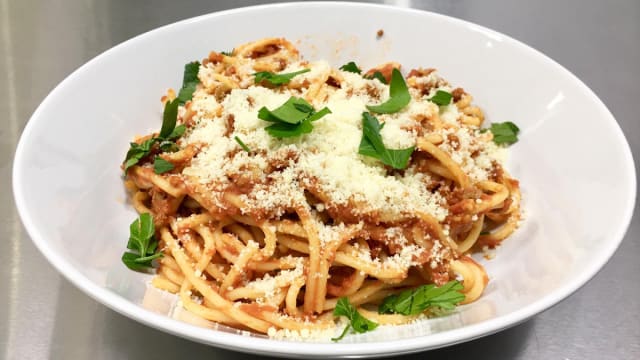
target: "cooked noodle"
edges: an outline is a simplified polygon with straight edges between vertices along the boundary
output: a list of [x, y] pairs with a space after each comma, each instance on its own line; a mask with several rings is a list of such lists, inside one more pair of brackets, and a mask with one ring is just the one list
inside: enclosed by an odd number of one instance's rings
[[[302, 62], [294, 45], [283, 39], [266, 39], [238, 46], [230, 56], [212, 52], [199, 69], [200, 84], [191, 101], [180, 107], [177, 123], [186, 125], [187, 132], [178, 142], [179, 152], [157, 154], [175, 166], [171, 172], [156, 174], [150, 159], [128, 169], [127, 180], [135, 210], [153, 214], [163, 254], [153, 286], [179, 295], [185, 309], [205, 319], [243, 329], [269, 334], [274, 329], [304, 330], [334, 328], [331, 312], [340, 297], [346, 297], [368, 317], [382, 324], [399, 324], [414, 320], [415, 316], [381, 315], [366, 309], [390, 295], [425, 284], [441, 285], [457, 277], [464, 285], [465, 303], [474, 302], [482, 293], [488, 281], [484, 268], [468, 255], [485, 247], [495, 247], [516, 229], [520, 216], [519, 184], [504, 171], [497, 154], [503, 151], [491, 142], [492, 134], [479, 132], [485, 116], [463, 89], [453, 88], [432, 69], [414, 69], [405, 78], [413, 100], [406, 110], [391, 115], [376, 115], [385, 125], [381, 133], [390, 147], [416, 146], [407, 169], [394, 170], [373, 159], [356, 154], [361, 132], [360, 116], [365, 105], [384, 101], [388, 96], [388, 85], [329, 67], [326, 62]], [[313, 132], [294, 139], [275, 139], [262, 129], [269, 124], [255, 117], [260, 107], [273, 108], [291, 96], [302, 97], [317, 109], [328, 106], [333, 113], [317, 121]], [[290, 72], [306, 68], [312, 69], [280, 87], [254, 83], [253, 74], [259, 71]], [[453, 93], [453, 104], [441, 108], [426, 100], [439, 88]], [[400, 66], [391, 62], [376, 68], [388, 77], [391, 68]], [[233, 138], [238, 137], [246, 143], [251, 153], [244, 151]], [[170, 100], [176, 95], [171, 90], [163, 99]]]

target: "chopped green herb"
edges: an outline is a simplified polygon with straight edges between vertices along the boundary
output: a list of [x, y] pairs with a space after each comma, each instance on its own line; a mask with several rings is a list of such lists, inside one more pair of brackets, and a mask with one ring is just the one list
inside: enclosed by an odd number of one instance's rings
[[346, 64], [342, 65], [339, 69], [343, 71], [352, 72], [352, 73], [361, 74], [361, 70], [362, 71], [355, 63], [356, 62], [351, 61]]
[[198, 83], [200, 82], [198, 78], [198, 74], [200, 63], [196, 61], [186, 64], [184, 68], [183, 79], [183, 84], [180, 90], [177, 98], [180, 104], [183, 104], [192, 99], [193, 94], [195, 91]]
[[264, 129], [272, 136], [278, 138], [286, 138], [299, 136], [303, 134], [306, 134], [311, 132], [313, 128], [312, 124], [309, 121], [305, 120], [298, 124], [277, 123], [269, 126]]
[[502, 123], [492, 123], [489, 129], [493, 135], [493, 139], [494, 143], [499, 145], [504, 144], [510, 145], [518, 141], [517, 135], [518, 135], [520, 129], [512, 122], [507, 121]]
[[305, 69], [290, 73], [286, 73], [276, 74], [272, 72], [264, 71], [253, 74], [255, 83], [259, 84], [264, 81], [274, 86], [277, 86], [289, 83], [295, 76], [311, 71], [311, 69]]
[[230, 50], [232, 51], [221, 51], [220, 54], [227, 56], [233, 56], [233, 54], [235, 50], [235, 49]]
[[252, 152], [251, 151], [247, 145], [237, 136], [234, 137], [234, 138], [237, 143], [239, 144], [242, 149], [248, 153]]
[[325, 116], [326, 115], [331, 113], [330, 109], [326, 107], [324, 107], [319, 111], [315, 112], [315, 109], [311, 114], [307, 119], [307, 120], [311, 122], [316, 121]]
[[371, 113], [363, 112], [363, 136], [359, 148], [359, 154], [375, 158], [396, 169], [403, 169], [407, 167], [409, 159], [415, 148], [413, 146], [408, 148], [395, 150], [391, 149], [387, 149], [383, 142], [380, 132], [383, 126], [381, 126], [377, 118], [370, 114]]
[[398, 69], [394, 68], [392, 74], [390, 86], [390, 96], [387, 101], [379, 105], [367, 106], [367, 109], [372, 112], [385, 114], [394, 113], [401, 110], [403, 108], [410, 102], [411, 98], [406, 84], [402, 75]]
[[186, 125], [180, 125], [176, 126], [177, 113], [179, 101], [177, 98], [172, 101], [166, 101], [163, 113], [163, 121], [160, 133], [157, 137], [153, 137], [140, 144], [132, 142], [125, 158], [124, 165], [124, 170], [125, 174], [130, 167], [137, 164], [141, 160], [151, 154], [152, 147], [156, 142], [160, 143], [159, 147], [161, 151], [168, 152], [174, 152], [178, 150], [178, 146], [172, 141], [183, 135], [186, 130]]
[[429, 100], [434, 103], [440, 106], [450, 105], [452, 98], [452, 94], [448, 92], [440, 90], [437, 90], [433, 97], [432, 96]]
[[176, 143], [172, 141], [168, 140], [164, 140], [160, 142], [159, 147], [162, 152], [175, 152], [179, 150], [179, 149]]
[[173, 130], [165, 139], [168, 140], [174, 140], [182, 136], [186, 130], [186, 126], [183, 124], [176, 126]]
[[388, 84], [386, 79], [383, 74], [379, 71], [375, 71], [374, 73], [369, 75], [365, 75], [364, 78], [367, 79], [371, 80], [373, 79], [377, 79], [382, 83], [386, 85], [387, 84]]
[[464, 300], [465, 295], [460, 292], [464, 287], [456, 279], [438, 287], [432, 284], [418, 287], [414, 289], [404, 291], [399, 294], [386, 297], [379, 307], [378, 312], [381, 314], [390, 314], [392, 313], [406, 315], [416, 315], [432, 308], [437, 308], [445, 310], [452, 310], [460, 302]]
[[156, 156], [154, 160], [154, 172], [157, 174], [162, 174], [171, 170], [174, 169], [174, 165], [170, 162], [160, 157]]
[[265, 107], [263, 107], [259, 110], [258, 117], [263, 120], [271, 122], [283, 122], [291, 124], [297, 124], [308, 117], [313, 110], [312, 105], [302, 98], [294, 97], [290, 97], [283, 105], [273, 110], [269, 110]]
[[333, 341], [339, 341], [344, 337], [350, 328], [359, 333], [363, 333], [374, 330], [379, 324], [367, 319], [359, 313], [355, 307], [351, 305], [347, 297], [343, 297], [339, 299], [333, 312], [334, 316], [346, 316], [350, 322], [345, 328], [339, 337], [330, 339]]
[[132, 270], [139, 271], [152, 267], [152, 260], [161, 257], [162, 253], [157, 249], [158, 243], [155, 237], [155, 227], [153, 221], [153, 217], [148, 213], [143, 213], [130, 226], [130, 236], [127, 245], [127, 249], [132, 250], [123, 253], [122, 258], [123, 263]]
[[168, 101], [166, 102], [163, 114], [163, 121], [161, 129], [159, 135], [160, 138], [166, 138], [172, 134], [175, 128], [177, 116], [179, 101], [177, 98], [172, 101]]
[[270, 110], [265, 107], [261, 108], [258, 113], [258, 118], [267, 121], [275, 123], [265, 128], [270, 135], [279, 138], [283, 138], [292, 137], [311, 132], [313, 128], [312, 122], [317, 120], [331, 112], [328, 108], [324, 108], [317, 112], [314, 110], [313, 106], [303, 99], [295, 97], [291, 97], [282, 105], [274, 110]]
[[176, 126], [178, 110], [179, 105], [183, 104], [191, 98], [199, 81], [197, 75], [200, 64], [196, 61], [185, 65], [183, 77], [183, 85], [177, 98], [172, 101], [166, 101], [163, 113], [163, 121], [159, 135], [146, 140], [140, 144], [132, 142], [125, 158], [124, 165], [125, 175], [129, 168], [137, 164], [144, 158], [150, 155], [155, 143], [159, 143], [159, 149], [164, 152], [173, 152], [178, 151], [178, 147], [174, 141], [185, 133], [186, 129], [186, 125], [180, 125]]
[[147, 140], [140, 144], [134, 142], [130, 143], [130, 148], [127, 153], [124, 164], [124, 169], [125, 173], [132, 166], [136, 164], [143, 158], [147, 156], [150, 152], [152, 147], [156, 140], [155, 137]]

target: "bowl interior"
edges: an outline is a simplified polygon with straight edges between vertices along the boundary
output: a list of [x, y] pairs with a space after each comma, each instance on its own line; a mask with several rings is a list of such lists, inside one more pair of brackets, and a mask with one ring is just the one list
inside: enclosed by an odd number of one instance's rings
[[[635, 175], [628, 145], [610, 112], [582, 82], [545, 56], [508, 37], [473, 24], [430, 13], [363, 4], [303, 3], [248, 8], [203, 16], [152, 31], [109, 50], [73, 73], [46, 98], [28, 123], [17, 150], [14, 171], [14, 190], [20, 215], [34, 242], [55, 267], [84, 291], [114, 309], [147, 324], [199, 341], [241, 350], [284, 355], [382, 355], [437, 347], [494, 332], [523, 320], [563, 299], [594, 275], [609, 258], [621, 240], [628, 225], [635, 198]], [[365, 68], [390, 60], [401, 62], [405, 71], [417, 67], [436, 67], [452, 84], [466, 89], [492, 122], [513, 121], [521, 128], [521, 140], [511, 148], [507, 169], [522, 182], [525, 218], [521, 228], [498, 249], [494, 260], [482, 260], [491, 279], [483, 298], [448, 317], [352, 337], [339, 344], [313, 344], [293, 348], [284, 342], [255, 338], [249, 343], [239, 335], [198, 328], [151, 313], [139, 306], [149, 277], [127, 270], [119, 260], [128, 239], [128, 224], [137, 216], [127, 201], [119, 167], [132, 137], [160, 128], [162, 107], [159, 99], [168, 87], [179, 88], [184, 63], [205, 57], [210, 50], [229, 50], [241, 43], [271, 36], [293, 39], [306, 59], [326, 59], [338, 66], [352, 59]], [[379, 29], [385, 30], [382, 39], [375, 36]]]

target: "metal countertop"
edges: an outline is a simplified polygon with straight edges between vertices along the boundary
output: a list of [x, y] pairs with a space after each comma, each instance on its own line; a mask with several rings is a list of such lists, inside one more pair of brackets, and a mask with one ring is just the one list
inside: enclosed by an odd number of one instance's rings
[[[0, 358], [13, 359], [168, 359], [177, 357], [189, 359], [236, 359], [257, 357], [201, 345], [147, 327], [114, 312], [83, 294], [57, 273], [36, 249], [26, 234], [17, 215], [11, 190], [11, 167], [18, 138], [29, 117], [48, 92], [67, 75], [88, 60], [115, 45], [148, 30], [186, 18], [225, 9], [262, 3], [258, 1], [215, 1], [43, 0], [0, 0], [0, 185], [0, 315]], [[543, 52], [570, 70], [594, 90], [617, 118], [635, 154], [637, 169], [640, 147], [640, 125], [638, 105], [640, 94], [640, 0], [505, 1], [442, 0], [424, 1], [398, 0], [385, 3], [428, 10], [471, 21], [507, 34]], [[640, 353], [640, 222], [637, 213], [621, 246], [603, 270], [583, 288], [553, 308], [515, 327], [490, 336], [455, 346], [402, 357], [406, 359], [467, 359], [471, 356], [478, 359], [640, 359]]]

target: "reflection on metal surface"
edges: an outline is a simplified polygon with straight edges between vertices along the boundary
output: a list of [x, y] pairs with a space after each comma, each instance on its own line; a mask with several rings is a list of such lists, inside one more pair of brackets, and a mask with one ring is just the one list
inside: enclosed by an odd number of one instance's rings
[[[0, 0], [0, 12], [2, 28], [2, 49], [5, 59], [5, 69], [7, 80], [5, 85], [7, 96], [10, 139], [12, 149], [16, 147], [18, 135], [18, 123], [16, 105], [15, 73], [14, 58], [9, 10], [9, 0]], [[7, 343], [12, 344], [15, 340], [16, 336], [18, 313], [17, 309], [18, 297], [19, 276], [20, 272], [19, 262], [21, 258], [20, 227], [20, 223], [17, 217], [16, 211], [12, 209], [10, 219], [11, 227], [11, 231], [9, 239], [10, 243], [11, 255], [8, 259], [10, 263], [8, 294], [8, 298], [9, 304], [7, 320]], [[5, 350], [5, 359], [15, 358], [11, 346], [7, 346]]]

